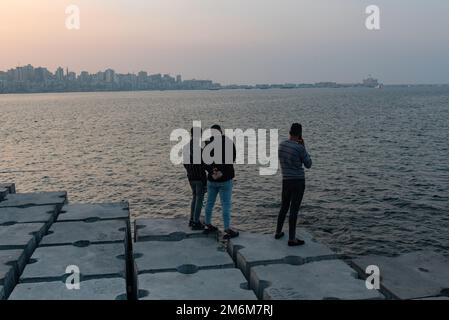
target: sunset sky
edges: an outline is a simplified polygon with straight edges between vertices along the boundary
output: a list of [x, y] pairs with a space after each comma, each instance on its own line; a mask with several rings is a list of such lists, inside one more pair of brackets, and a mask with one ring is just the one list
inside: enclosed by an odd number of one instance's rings
[[[0, 70], [29, 63], [35, 66], [47, 66], [53, 72], [59, 65], [78, 72], [83, 70], [94, 72], [110, 67], [119, 72], [136, 72], [144, 70], [154, 73], [182, 74], [186, 78], [206, 78], [225, 83], [262, 83], [334, 81], [343, 82], [356, 82], [371, 74], [386, 83], [449, 83], [449, 1], [445, 0], [257, 0], [0, 0]], [[381, 10], [381, 31], [370, 31], [365, 28], [365, 7], [371, 4], [377, 4]], [[81, 11], [81, 29], [76, 31], [65, 29], [65, 8], [70, 4], [77, 4]]]

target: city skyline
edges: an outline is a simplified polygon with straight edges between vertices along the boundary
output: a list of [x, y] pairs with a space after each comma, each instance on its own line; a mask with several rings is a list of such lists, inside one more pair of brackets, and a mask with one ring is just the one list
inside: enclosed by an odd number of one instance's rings
[[[315, 0], [285, 0], [281, 5], [275, 0], [250, 0], [243, 2], [235, 0], [218, 0], [211, 3], [199, 0], [156, 0], [152, 1], [134, 0], [95, 1], [7, 0], [0, 2], [0, 35], [2, 39], [2, 57], [0, 64], [2, 70], [21, 64], [45, 65], [54, 70], [60, 65], [69, 65], [72, 70], [93, 72], [106, 69], [111, 66], [118, 72], [123, 73], [147, 70], [172, 74], [182, 73], [186, 78], [212, 79], [223, 84], [240, 83], [312, 83], [324, 80], [346, 83], [357, 81], [370, 74], [381, 79], [385, 84], [420, 83], [426, 84], [449, 83], [449, 45], [446, 40], [449, 36], [449, 5], [448, 1], [432, 0], [424, 2], [415, 0], [385, 1], [347, 0], [343, 1]], [[380, 7], [380, 30], [370, 31], [365, 27], [366, 7], [374, 3]], [[74, 3], [79, 6], [81, 23], [80, 30], [67, 30], [65, 23], [67, 6]]]

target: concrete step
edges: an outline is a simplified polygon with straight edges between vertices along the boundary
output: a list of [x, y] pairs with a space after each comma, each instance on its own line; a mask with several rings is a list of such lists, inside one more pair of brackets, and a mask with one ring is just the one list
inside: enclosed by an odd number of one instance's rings
[[55, 220], [58, 212], [56, 205], [49, 205], [47, 206], [36, 206], [24, 208], [10, 207], [0, 209], [0, 225], [14, 224], [19, 223], [40, 223], [38, 222], [47, 223], [49, 226]]
[[380, 269], [381, 287], [383, 291], [389, 298], [402, 299], [415, 299], [433, 297], [444, 295], [448, 295], [447, 291], [449, 287], [449, 260], [443, 256], [432, 252], [413, 252], [394, 257], [372, 256], [361, 257], [350, 262], [352, 266], [358, 271], [361, 277], [366, 277], [365, 271], [367, 266], [374, 265]]
[[4, 225], [0, 226], [0, 250], [20, 249], [24, 250], [27, 255], [32, 253], [36, 247], [38, 242], [39, 242], [46, 232], [48, 227], [47, 223], [27, 223], [23, 224]]
[[130, 231], [127, 230], [128, 226], [126, 220], [100, 220], [95, 222], [77, 221], [73, 221], [57, 222], [53, 224], [48, 233], [42, 240], [40, 244], [41, 247], [45, 246], [60, 245], [85, 244], [83, 245], [93, 244], [118, 243], [125, 243], [125, 238]]
[[17, 285], [10, 297], [9, 300], [126, 300], [126, 292], [124, 291], [126, 287], [126, 281], [122, 278], [108, 278], [106, 279], [97, 279], [81, 281], [79, 290], [73, 289], [71, 290], [67, 289], [66, 285], [63, 281], [31, 283], [24, 283]]
[[202, 231], [192, 231], [188, 224], [188, 218], [178, 218], [173, 219], [155, 218], [151, 218], [149, 219], [136, 219], [134, 223], [135, 240], [136, 242], [143, 241], [176, 241], [192, 237], [200, 237], [205, 236]]
[[213, 238], [192, 238], [179, 241], [160, 241], [138, 242], [134, 244], [134, 253], [138, 274], [172, 271], [177, 271], [183, 273], [195, 272], [200, 269], [233, 268], [234, 264], [232, 260], [221, 245]]
[[357, 278], [356, 272], [350, 268], [347, 264], [340, 260], [327, 260], [307, 263], [300, 265], [274, 264], [251, 267], [250, 285], [254, 290], [259, 298], [265, 300], [324, 300], [328, 299], [349, 300], [385, 299], [377, 290], [369, 290], [366, 288], [365, 281]]
[[243, 275], [238, 269], [233, 268], [231, 269], [220, 269], [202, 270], [192, 274], [184, 274], [176, 272], [166, 272], [151, 274], [144, 274], [139, 276], [139, 283], [141, 289], [140, 299], [143, 300], [257, 300], [253, 291], [248, 289], [248, 285]]
[[0, 250], [0, 300], [6, 299], [6, 297], [10, 294], [16, 283], [26, 263], [27, 258], [24, 250]]
[[20, 278], [20, 283], [63, 281], [66, 275], [66, 268], [73, 265], [79, 267], [82, 280], [109, 278], [126, 278], [125, 271], [125, 245], [118, 243], [114, 244], [90, 245], [83, 247], [79, 247], [72, 245], [63, 246], [41, 247], [36, 249]]
[[287, 246], [287, 238], [277, 240], [271, 235], [242, 232], [239, 237], [232, 239], [228, 242], [228, 252], [234, 260], [238, 268], [241, 269], [247, 279], [249, 279], [251, 267], [262, 264], [274, 264], [278, 263], [297, 264], [301, 264], [309, 262], [330, 259], [336, 259], [338, 256], [326, 246], [315, 241], [311, 235], [303, 230], [297, 230], [298, 237], [305, 240], [305, 245], [296, 247], [291, 247]]
[[16, 188], [14, 183], [0, 183], [0, 189], [7, 189], [8, 193], [11, 194], [15, 194], [16, 192]]
[[120, 202], [118, 203], [108, 203], [86, 204], [73, 204], [65, 205], [62, 210], [58, 218], [58, 222], [69, 221], [91, 221], [102, 220], [125, 219], [129, 219], [129, 206], [127, 202]]
[[3, 201], [0, 202], [0, 208], [14, 207], [23, 208], [35, 206], [54, 205], [60, 210], [67, 201], [67, 192], [44, 192], [42, 193], [30, 193], [12, 194], [8, 194]]

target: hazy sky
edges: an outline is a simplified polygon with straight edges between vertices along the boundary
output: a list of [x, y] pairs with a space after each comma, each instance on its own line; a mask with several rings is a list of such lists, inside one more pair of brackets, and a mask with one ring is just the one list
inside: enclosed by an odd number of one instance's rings
[[[449, 0], [188, 0], [0, 0], [0, 71], [23, 63], [49, 67], [53, 72], [59, 64], [77, 72], [84, 70], [94, 72], [110, 67], [119, 72], [136, 72], [143, 69], [152, 73], [180, 73], [186, 78], [206, 78], [225, 83], [262, 83], [331, 81], [355, 82], [370, 74], [387, 83], [449, 83]], [[377, 4], [381, 10], [381, 31], [370, 31], [365, 28], [365, 7], [371, 4]], [[81, 30], [72, 32], [65, 27], [65, 7], [70, 4], [77, 4], [81, 11]]]

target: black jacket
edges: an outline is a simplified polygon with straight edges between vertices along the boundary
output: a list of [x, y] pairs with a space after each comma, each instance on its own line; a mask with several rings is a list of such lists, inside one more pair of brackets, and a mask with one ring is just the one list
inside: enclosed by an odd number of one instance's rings
[[[207, 183], [206, 166], [202, 160], [202, 164], [193, 164], [193, 146], [192, 139], [189, 144], [190, 150], [190, 162], [188, 163], [184, 163], [184, 166], [187, 172], [187, 176], [190, 182], [191, 181], [201, 181], [205, 184]], [[201, 156], [203, 150], [201, 148]]]
[[[236, 150], [235, 145], [231, 140], [224, 135], [222, 137], [222, 163], [220, 164], [213, 163], [210, 165], [206, 165], [206, 170], [209, 172], [207, 177], [209, 181], [216, 182], [223, 182], [231, 180], [235, 177], [235, 173], [233, 164], [225, 164], [226, 154], [226, 140], [228, 143], [232, 143], [232, 149], [233, 154], [231, 155], [234, 163], [236, 159]], [[220, 179], [215, 180], [211, 177], [214, 169], [221, 171], [223, 175]], [[212, 138], [206, 142], [206, 145], [210, 144], [213, 141], [214, 137], [210, 137]], [[211, 155], [213, 158], [214, 153], [212, 150]]]

